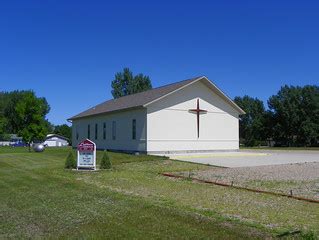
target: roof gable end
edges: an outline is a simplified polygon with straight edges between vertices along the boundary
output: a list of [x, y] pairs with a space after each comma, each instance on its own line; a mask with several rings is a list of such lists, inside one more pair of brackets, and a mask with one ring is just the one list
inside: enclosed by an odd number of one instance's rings
[[131, 109], [134, 108], [145, 107], [166, 97], [176, 92], [181, 90], [186, 87], [199, 81], [203, 81], [209, 88], [215, 92], [221, 97], [236, 110], [240, 114], [245, 114], [245, 112], [234, 102], [214, 84], [205, 76], [200, 76], [175, 83], [156, 88], [146, 91], [142, 92], [121, 97], [116, 99], [112, 99], [104, 102], [93, 107], [70, 118], [67, 120], [71, 120], [93, 116], [123, 110]]
[[195, 80], [167, 94], [162, 96], [155, 100], [145, 104], [144, 107], [146, 107], [170, 95], [187, 87], [197, 82], [201, 81], [211, 90], [219, 96], [227, 103], [233, 107], [239, 114], [245, 114], [245, 112], [229, 97], [212, 82], [205, 76], [202, 76]]

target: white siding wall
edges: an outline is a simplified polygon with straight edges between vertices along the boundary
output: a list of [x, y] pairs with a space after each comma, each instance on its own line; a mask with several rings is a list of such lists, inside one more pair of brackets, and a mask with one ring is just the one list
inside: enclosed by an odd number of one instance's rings
[[[238, 113], [226, 102], [201, 82], [197, 82], [163, 99], [152, 104], [147, 107], [147, 152], [185, 151], [216, 150], [231, 150], [239, 148], [239, 126]], [[197, 118], [196, 114], [188, 112], [189, 109], [196, 109], [196, 103], [198, 97], [200, 100], [200, 108], [209, 112], [200, 116], [200, 137], [197, 139]]]
[[[95, 116], [87, 118], [78, 119], [73, 121], [72, 126], [72, 141], [73, 147], [76, 147], [79, 142], [87, 138], [88, 130], [88, 124], [90, 124], [90, 139], [95, 142], [98, 149], [109, 149], [116, 150], [135, 151], [139, 151], [143, 152], [146, 151], [146, 142], [145, 138], [146, 134], [146, 109], [135, 109], [126, 111], [109, 114]], [[132, 120], [136, 118], [136, 140], [132, 140]], [[116, 121], [116, 140], [112, 140], [112, 121]], [[104, 121], [106, 124], [106, 140], [103, 139], [103, 125]], [[99, 138], [95, 139], [95, 126], [96, 122], [98, 125], [98, 137]], [[78, 130], [79, 137], [80, 138], [76, 139], [76, 133]]]

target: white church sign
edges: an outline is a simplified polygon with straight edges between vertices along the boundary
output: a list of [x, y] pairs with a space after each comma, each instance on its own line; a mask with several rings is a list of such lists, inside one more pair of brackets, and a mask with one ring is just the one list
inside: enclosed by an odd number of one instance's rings
[[80, 142], [77, 147], [77, 153], [78, 151], [77, 158], [77, 169], [82, 168], [92, 169], [96, 170], [96, 144], [92, 141], [88, 139], [87, 139]]

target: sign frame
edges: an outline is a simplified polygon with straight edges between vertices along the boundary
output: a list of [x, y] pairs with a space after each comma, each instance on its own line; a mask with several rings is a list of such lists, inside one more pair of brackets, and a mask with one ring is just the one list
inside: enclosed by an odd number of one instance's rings
[[[83, 139], [77, 146], [77, 170], [82, 169], [91, 169], [96, 170], [96, 144], [92, 141], [89, 139]], [[91, 166], [80, 164], [80, 153], [88, 153], [92, 154], [93, 162], [92, 166]]]

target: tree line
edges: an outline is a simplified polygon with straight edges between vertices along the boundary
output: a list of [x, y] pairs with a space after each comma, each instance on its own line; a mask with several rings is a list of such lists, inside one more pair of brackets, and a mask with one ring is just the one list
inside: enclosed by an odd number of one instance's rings
[[[252, 146], [267, 145], [270, 141], [279, 146], [319, 146], [319, 87], [315, 85], [308, 85], [303, 87], [284, 85], [276, 94], [271, 96], [267, 102], [268, 108], [266, 109], [263, 101], [246, 95], [242, 97], [238, 96], [234, 98], [235, 103], [243, 109], [247, 114], [241, 115], [239, 126], [241, 144], [248, 146]], [[33, 90], [23, 91], [16, 90], [11, 92], [0, 92], [0, 140], [8, 140], [9, 134], [15, 133], [22, 137], [24, 142], [29, 144], [36, 140], [43, 140], [48, 133], [55, 133], [66, 137], [71, 140], [71, 128], [66, 124], [54, 126], [45, 118], [51, 109], [45, 97], [37, 97]], [[114, 79], [111, 84], [113, 97], [116, 98], [152, 89], [152, 84], [150, 78], [142, 74], [133, 75], [129, 68], [124, 68], [122, 72], [116, 73]]]
[[[311, 86], [309, 85], [302, 87], [285, 85], [274, 95], [267, 100], [268, 108], [267, 110], [262, 100], [248, 96], [240, 97], [235, 97], [234, 100], [247, 114], [240, 116], [240, 141], [242, 145], [249, 146], [267, 145], [270, 143], [280, 146], [319, 146], [319, 87], [315, 85]], [[112, 95], [115, 98], [152, 89], [152, 84], [150, 78], [142, 74], [134, 75], [128, 68], [124, 68], [123, 71], [115, 74], [115, 78], [112, 82]]]
[[254, 146], [263, 145], [271, 141], [278, 146], [319, 146], [319, 87], [315, 85], [307, 85], [302, 87], [298, 86], [292, 86], [284, 85], [276, 94], [271, 96], [267, 101], [268, 109], [265, 108], [263, 101], [249, 96], [239, 97], [235, 97], [234, 100], [247, 114], [240, 116], [240, 142], [246, 146]]
[[[22, 138], [24, 142], [30, 146], [31, 143], [35, 141], [43, 141], [48, 133], [56, 133], [69, 139], [71, 144], [72, 136], [72, 129], [66, 124], [58, 125], [54, 125], [49, 122], [46, 117], [50, 110], [50, 107], [45, 97], [37, 97], [34, 91], [30, 90], [16, 90], [10, 92], [0, 91], [0, 141], [9, 141], [11, 137], [10, 134], [16, 134]], [[152, 88], [151, 81], [149, 77], [142, 74], [133, 75], [132, 71], [128, 68], [124, 68], [122, 72], [116, 73], [114, 79], [111, 84], [113, 97], [118, 98], [123, 96], [145, 91]]]
[[71, 129], [67, 124], [55, 126], [48, 121], [45, 116], [50, 112], [50, 107], [47, 101], [44, 97], [37, 97], [33, 90], [24, 91], [15, 90], [10, 92], [0, 92], [0, 140], [10, 140], [10, 134], [17, 134], [22, 137], [24, 142], [30, 145], [33, 141], [43, 141], [48, 133], [57, 133], [71, 139]]

